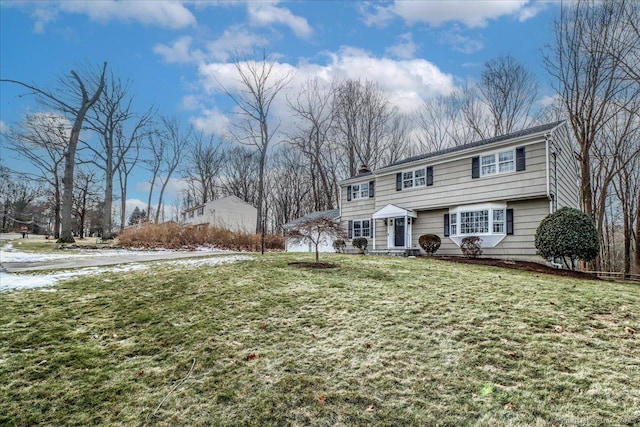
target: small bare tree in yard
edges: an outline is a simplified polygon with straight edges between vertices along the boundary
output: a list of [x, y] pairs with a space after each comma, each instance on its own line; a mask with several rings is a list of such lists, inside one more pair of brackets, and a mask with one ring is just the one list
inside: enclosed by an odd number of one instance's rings
[[0, 79], [0, 82], [5, 82], [17, 84], [30, 90], [40, 103], [49, 108], [55, 109], [68, 117], [73, 124], [69, 135], [65, 157], [62, 204], [61, 209], [61, 234], [58, 242], [65, 243], [73, 243], [72, 220], [74, 181], [74, 173], [76, 162], [76, 152], [86, 114], [101, 96], [105, 86], [105, 78], [107, 63], [105, 62], [101, 70], [95, 69], [88, 70], [84, 76], [73, 70], [64, 78], [60, 79], [58, 90], [42, 89], [36, 86], [19, 81], [7, 79]]
[[298, 224], [287, 232], [287, 236], [292, 242], [310, 244], [313, 246], [315, 254], [315, 262], [319, 263], [319, 249], [320, 245], [328, 243], [336, 239], [344, 239], [345, 235], [344, 230], [340, 227], [339, 223], [335, 222], [331, 219], [322, 217], [323, 218], [311, 218]]

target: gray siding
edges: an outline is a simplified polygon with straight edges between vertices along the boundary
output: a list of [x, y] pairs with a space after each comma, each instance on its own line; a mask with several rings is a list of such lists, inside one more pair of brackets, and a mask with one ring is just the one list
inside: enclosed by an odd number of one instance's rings
[[[544, 261], [536, 255], [535, 243], [535, 232], [540, 222], [549, 212], [549, 205], [546, 197], [533, 200], [511, 202], [507, 203], [507, 208], [514, 209], [514, 234], [506, 236], [495, 248], [483, 248], [483, 256], [490, 257], [522, 259], [532, 259], [538, 261]], [[442, 240], [442, 245], [436, 254], [443, 255], [462, 255], [458, 246], [450, 239], [443, 236], [444, 220], [444, 214], [448, 213], [447, 209], [436, 210], [419, 212], [413, 231], [413, 241], [416, 247], [420, 235], [430, 233], [439, 235]]]
[[549, 149], [550, 153], [549, 161], [550, 163], [550, 193], [555, 195], [558, 208], [564, 207], [579, 208], [579, 178], [578, 165], [575, 155], [575, 149], [567, 126], [563, 126], [556, 130], [550, 143]]
[[[414, 165], [403, 170], [407, 171], [427, 166], [433, 166], [434, 182], [432, 186], [424, 186], [396, 191], [396, 171], [385, 175], [377, 176], [377, 188], [375, 210], [380, 209], [388, 204], [395, 204], [403, 208], [417, 210], [501, 200], [523, 199], [546, 196], [546, 172], [545, 143], [543, 138], [540, 142], [525, 146], [526, 160], [526, 170], [522, 171], [471, 179], [471, 160], [476, 154], [470, 154], [465, 157], [442, 163], [424, 163]], [[488, 148], [478, 154], [483, 154], [496, 151]]]
[[[358, 199], [347, 201], [347, 187], [345, 184], [341, 189], [341, 223], [346, 236], [348, 229], [348, 220], [362, 220], [371, 219], [372, 214], [375, 212], [375, 197], [370, 198]], [[374, 176], [369, 176], [368, 179], [354, 182], [356, 184], [365, 183], [374, 180]], [[346, 239], [347, 248], [352, 250], [351, 239]], [[372, 239], [369, 237], [369, 248], [372, 248]], [[377, 188], [374, 189], [377, 193]]]

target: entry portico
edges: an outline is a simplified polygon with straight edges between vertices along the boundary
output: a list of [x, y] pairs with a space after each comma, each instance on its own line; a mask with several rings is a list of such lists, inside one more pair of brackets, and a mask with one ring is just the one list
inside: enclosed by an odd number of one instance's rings
[[412, 244], [411, 238], [412, 234], [411, 229], [413, 220], [418, 217], [414, 210], [408, 209], [392, 204], [389, 204], [377, 211], [372, 216], [373, 222], [372, 226], [373, 230], [372, 234], [373, 238], [373, 250], [376, 250], [376, 234], [377, 220], [383, 220], [387, 230], [387, 248], [392, 249], [407, 249], [411, 248]]

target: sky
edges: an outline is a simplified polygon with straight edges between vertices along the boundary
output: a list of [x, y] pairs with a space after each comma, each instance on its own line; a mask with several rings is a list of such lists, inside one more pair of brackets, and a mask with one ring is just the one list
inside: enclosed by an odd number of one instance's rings
[[[274, 105], [274, 114], [287, 123], [286, 97], [311, 78], [332, 79], [366, 79], [376, 82], [400, 111], [408, 112], [437, 95], [446, 95], [463, 83], [477, 79], [484, 63], [502, 54], [511, 54], [536, 74], [540, 85], [539, 104], [547, 102], [553, 94], [549, 78], [542, 65], [542, 50], [553, 41], [552, 27], [560, 2], [531, 0], [331, 1], [167, 1], [135, 0], [11, 1], [1, 0], [0, 5], [0, 78], [18, 80], [41, 87], [55, 87], [57, 79], [88, 64], [98, 65], [106, 61], [115, 75], [131, 81], [130, 93], [134, 95], [134, 108], [141, 112], [153, 105], [161, 115], [173, 115], [207, 133], [225, 134], [233, 118], [233, 106], [220, 89], [220, 83], [231, 89], [235, 86], [234, 59], [264, 52], [276, 60], [275, 73], [293, 76], [287, 91]], [[0, 86], [0, 130], [21, 121], [26, 113], [43, 110], [18, 86], [2, 82]], [[129, 194], [129, 208], [146, 206], [149, 173], [140, 168], [132, 175]], [[11, 155], [3, 139], [0, 149], [0, 162], [15, 169], [29, 168]], [[169, 188], [168, 201], [175, 199], [181, 183], [176, 179]]]

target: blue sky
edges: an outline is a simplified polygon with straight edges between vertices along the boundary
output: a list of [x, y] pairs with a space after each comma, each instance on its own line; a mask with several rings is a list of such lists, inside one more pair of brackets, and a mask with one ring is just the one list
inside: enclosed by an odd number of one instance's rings
[[[106, 60], [116, 75], [132, 81], [131, 91], [140, 112], [153, 104], [161, 115], [176, 115], [204, 131], [222, 133], [229, 127], [231, 106], [219, 90], [218, 81], [233, 87], [233, 54], [249, 54], [263, 49], [277, 59], [276, 72], [295, 72], [290, 91], [312, 77], [374, 79], [402, 111], [409, 111], [431, 97], [448, 93], [455, 87], [478, 76], [484, 62], [501, 54], [510, 54], [525, 63], [539, 77], [541, 103], [553, 94], [541, 62], [541, 52], [552, 39], [552, 24], [560, 3], [531, 0], [492, 0], [341, 2], [336, 1], [260, 2], [228, 1], [134, 1], [94, 0], [13, 2], [3, 0], [0, 4], [0, 76], [48, 87], [55, 87], [56, 79], [87, 62], [98, 65]], [[39, 107], [19, 87], [3, 83], [0, 87], [0, 128], [20, 121], [26, 112], [36, 112]], [[146, 200], [145, 171], [141, 170], [134, 175], [130, 186], [132, 199]], [[1, 163], [20, 168], [5, 147], [1, 147]], [[286, 119], [285, 99], [274, 110]]]

